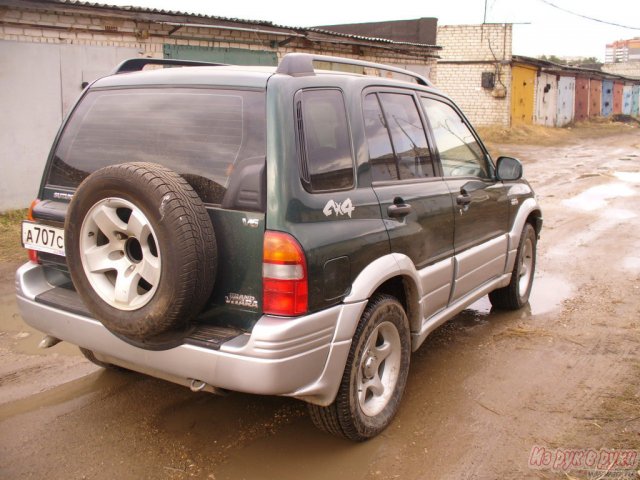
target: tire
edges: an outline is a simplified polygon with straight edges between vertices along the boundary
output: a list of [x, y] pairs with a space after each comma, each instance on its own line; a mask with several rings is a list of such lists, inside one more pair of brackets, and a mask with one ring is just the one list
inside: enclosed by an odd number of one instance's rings
[[[371, 299], [364, 312], [354, 335], [340, 387], [334, 403], [324, 407], [308, 404], [310, 416], [316, 427], [331, 434], [356, 441], [364, 441], [377, 435], [389, 425], [398, 410], [407, 380], [411, 352], [409, 322], [405, 312], [400, 303], [392, 296], [378, 294]], [[380, 359], [380, 353], [386, 354]]]
[[536, 262], [536, 256], [537, 236], [532, 224], [526, 223], [523, 229], [510, 282], [508, 286], [493, 291], [489, 293], [489, 298], [491, 303], [495, 308], [509, 310], [516, 310], [522, 308], [529, 300], [534, 278]]
[[110, 331], [131, 343], [157, 346], [184, 336], [194, 316], [199, 313], [212, 292], [216, 269], [216, 242], [210, 218], [201, 200], [188, 183], [176, 173], [160, 165], [149, 163], [127, 163], [103, 168], [90, 175], [80, 184], [68, 208], [65, 225], [65, 248], [68, 266], [74, 286], [89, 310]]
[[102, 368], [112, 370], [126, 370], [118, 366], [101, 361], [96, 358], [93, 351], [80, 347], [79, 348], [80, 351], [85, 358], [94, 364]]

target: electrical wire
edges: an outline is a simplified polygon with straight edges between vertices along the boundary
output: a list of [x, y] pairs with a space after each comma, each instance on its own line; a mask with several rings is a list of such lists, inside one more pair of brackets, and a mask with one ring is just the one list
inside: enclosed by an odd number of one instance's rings
[[573, 15], [587, 19], [593, 21], [609, 25], [611, 25], [627, 29], [640, 30], [640, 27], [636, 27], [625, 25], [620, 24], [599, 19], [578, 13], [557, 5], [548, 0], [540, 0], [541, 2], [546, 4], [557, 9]]

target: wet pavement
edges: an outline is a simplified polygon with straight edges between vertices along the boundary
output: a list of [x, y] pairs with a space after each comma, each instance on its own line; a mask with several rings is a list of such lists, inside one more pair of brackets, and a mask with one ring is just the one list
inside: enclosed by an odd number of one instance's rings
[[[574, 448], [640, 448], [640, 356], [640, 217], [636, 206], [640, 196], [640, 130], [626, 130], [620, 134], [565, 146], [544, 147], [500, 145], [501, 151], [521, 158], [544, 211], [545, 224], [539, 246], [538, 266], [530, 304], [519, 312], [495, 312], [485, 297], [432, 334], [412, 358], [407, 389], [399, 413], [389, 429], [373, 440], [358, 445], [320, 433], [312, 426], [304, 405], [296, 400], [235, 394], [219, 398], [130, 372], [100, 370], [84, 360], [73, 346], [61, 344], [45, 351], [36, 348], [41, 336], [22, 323], [15, 306], [10, 265], [0, 269], [0, 406], [0, 478], [97, 479], [127, 478], [282, 479], [420, 479], [567, 478], [562, 473], [529, 469], [528, 460], [533, 445]], [[617, 398], [622, 412], [625, 404], [636, 405], [635, 416], [614, 413]]]

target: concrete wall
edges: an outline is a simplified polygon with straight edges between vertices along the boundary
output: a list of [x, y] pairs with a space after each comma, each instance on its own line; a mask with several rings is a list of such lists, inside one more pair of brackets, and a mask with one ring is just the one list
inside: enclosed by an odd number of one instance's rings
[[640, 79], [640, 61], [635, 61], [633, 62], [606, 63], [602, 66], [602, 70], [607, 73], [626, 76]]
[[[452, 98], [462, 109], [474, 125], [499, 125], [508, 126], [510, 122], [510, 111], [512, 39], [512, 26], [508, 24], [490, 24], [488, 25], [447, 25], [438, 27], [438, 45], [442, 46], [441, 59], [438, 63], [436, 80], [437, 86]], [[483, 88], [481, 83], [483, 71], [495, 74], [495, 86], [491, 89]]]
[[0, 103], [4, 112], [0, 119], [0, 160], [4, 177], [0, 183], [0, 211], [26, 207], [36, 195], [38, 185], [51, 145], [65, 113], [71, 108], [80, 92], [82, 83], [91, 81], [108, 73], [123, 59], [140, 56], [162, 58], [165, 45], [269, 51], [275, 52], [279, 58], [290, 52], [309, 52], [363, 59], [413, 69], [427, 76], [435, 66], [435, 50], [408, 46], [402, 47], [383, 42], [357, 40], [310, 31], [305, 39], [291, 29], [281, 29], [278, 34], [278, 27], [236, 23], [215, 19], [207, 22], [229, 27], [265, 30], [269, 33], [218, 28], [182, 27], [177, 29], [166, 22], [190, 23], [207, 21], [199, 17], [175, 16], [144, 11], [126, 11], [118, 8], [13, 0], [9, 6], [0, 5]]
[[19, 44], [12, 42], [0, 42], [0, 103], [3, 113], [0, 117], [0, 162], [2, 166], [2, 179], [0, 183], [0, 211], [10, 208], [26, 207], [36, 197], [43, 166], [62, 117], [60, 66], [59, 49], [52, 45]]
[[0, 40], [0, 103], [4, 112], [0, 117], [0, 158], [3, 165], [3, 179], [0, 183], [0, 211], [26, 207], [36, 197], [40, 179], [53, 141], [63, 118], [75, 103], [82, 90], [82, 81], [90, 82], [109, 73], [118, 62], [138, 55], [138, 49], [111, 47], [106, 48], [83, 45], [40, 43], [28, 43]]

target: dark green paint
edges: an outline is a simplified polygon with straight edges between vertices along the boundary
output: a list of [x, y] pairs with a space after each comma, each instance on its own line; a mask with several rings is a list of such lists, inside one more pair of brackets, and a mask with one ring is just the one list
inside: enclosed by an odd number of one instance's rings
[[[362, 102], [365, 90], [388, 89], [437, 93], [419, 86], [403, 89], [388, 79], [334, 74], [297, 77], [275, 74], [270, 69], [254, 68], [245, 72], [225, 67], [193, 67], [107, 77], [96, 84], [97, 88], [117, 88], [121, 86], [164, 85], [226, 86], [232, 88], [266, 89], [267, 146], [266, 175], [267, 206], [265, 214], [228, 210], [212, 206], [207, 207], [215, 229], [218, 247], [218, 267], [215, 289], [207, 308], [199, 317], [204, 322], [250, 329], [262, 313], [262, 255], [264, 230], [269, 229], [290, 233], [299, 241], [306, 255], [309, 283], [309, 309], [313, 312], [341, 302], [353, 281], [371, 263], [392, 251], [406, 253], [419, 269], [454, 254], [454, 245], [460, 251], [511, 227], [518, 208], [509, 204], [502, 182], [490, 179], [472, 193], [473, 198], [469, 209], [463, 217], [457, 212], [456, 197], [467, 179], [444, 180], [440, 177], [416, 181], [372, 185], [362, 113]], [[352, 190], [324, 193], [308, 193], [301, 183], [297, 157], [294, 99], [297, 92], [307, 88], [338, 88], [343, 92], [352, 142], [356, 186]], [[167, 56], [199, 60], [228, 61], [213, 55], [215, 49], [181, 48], [164, 48]], [[403, 218], [391, 218], [386, 210], [397, 196], [413, 207], [411, 213]], [[350, 215], [333, 211], [328, 216], [323, 212], [329, 201], [341, 204], [348, 199], [355, 208]], [[232, 293], [255, 298], [258, 308], [229, 304]], [[436, 172], [441, 172], [436, 152], [432, 151]], [[245, 220], [258, 219], [257, 229], [246, 225]], [[52, 192], [42, 186], [41, 197], [50, 198]]]

